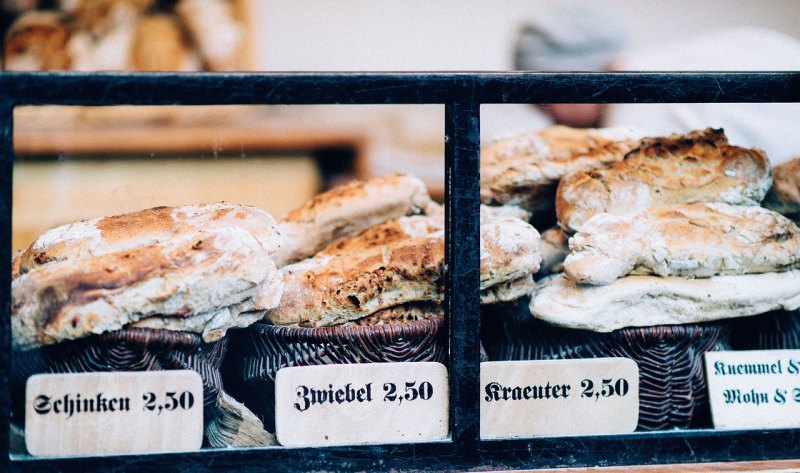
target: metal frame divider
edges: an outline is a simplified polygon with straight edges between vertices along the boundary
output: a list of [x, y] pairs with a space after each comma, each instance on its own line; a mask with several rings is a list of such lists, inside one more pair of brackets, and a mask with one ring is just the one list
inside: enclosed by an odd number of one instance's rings
[[439, 442], [391, 445], [363, 445], [327, 448], [283, 448], [215, 449], [184, 453], [48, 459], [9, 456], [9, 384], [11, 361], [10, 324], [10, 269], [0, 272], [0, 299], [3, 311], [0, 326], [0, 394], [0, 444], [0, 464], [10, 471], [167, 470], [198, 471], [260, 470], [279, 471], [316, 470], [355, 471], [401, 470], [435, 471], [698, 462], [800, 457], [800, 430], [741, 431], [690, 430], [587, 437], [565, 437], [480, 441], [479, 432], [480, 311], [478, 286], [480, 105], [494, 103], [611, 103], [800, 102], [800, 72], [589, 73], [473, 72], [443, 73], [79, 73], [0, 73], [0, 133], [0, 261], [11, 261], [11, 207], [13, 176], [13, 107], [25, 105], [103, 105], [388, 104], [444, 104], [445, 120], [446, 296], [449, 325], [450, 421], [451, 440]]

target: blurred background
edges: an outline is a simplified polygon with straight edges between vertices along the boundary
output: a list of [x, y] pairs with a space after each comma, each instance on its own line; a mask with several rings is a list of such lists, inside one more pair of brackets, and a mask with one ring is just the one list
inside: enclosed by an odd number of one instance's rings
[[[793, 0], [690, 0], [522, 1], [335, 0], [331, 1], [209, 0], [0, 0], [4, 70], [370, 71], [645, 70], [800, 70], [800, 2]], [[443, 197], [443, 108], [439, 106], [271, 106], [267, 107], [18, 107], [15, 111], [14, 250], [25, 248], [41, 231], [66, 222], [155, 206], [221, 200], [262, 206], [278, 217], [322, 190], [343, 181], [397, 171], [412, 172], [424, 179], [434, 197]], [[536, 130], [559, 121], [550, 108], [524, 104], [481, 106], [481, 144], [505, 134]], [[664, 132], [697, 125], [729, 126], [725, 120], [712, 118], [728, 109], [697, 112], [676, 126], [647, 106], [607, 111], [586, 126], [629, 125]], [[754, 134], [736, 133], [736, 123], [729, 125], [742, 145], [768, 146]], [[546, 56], [577, 54], [572, 62], [536, 62]], [[526, 31], [534, 33], [524, 52], [530, 63], [521, 60], [520, 37]], [[773, 117], [786, 111], [765, 106], [756, 111]], [[580, 55], [591, 49], [591, 61]]]

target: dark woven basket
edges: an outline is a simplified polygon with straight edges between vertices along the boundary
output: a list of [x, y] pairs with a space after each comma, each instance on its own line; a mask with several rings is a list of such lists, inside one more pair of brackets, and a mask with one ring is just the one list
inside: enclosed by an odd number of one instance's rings
[[638, 364], [640, 375], [640, 406], [638, 430], [659, 430], [695, 427], [710, 427], [710, 416], [703, 365], [704, 352], [729, 348], [730, 327], [728, 323], [713, 323], [621, 329], [610, 333], [600, 333], [556, 327], [537, 320], [526, 311], [527, 304], [523, 302], [519, 306], [483, 309], [482, 340], [490, 360], [574, 359], [604, 357], [623, 357], [632, 359]]
[[800, 349], [800, 309], [792, 311], [776, 311], [757, 316], [737, 319], [732, 322], [731, 344], [734, 350], [760, 350], [783, 349]]
[[227, 345], [226, 339], [211, 343], [204, 343], [199, 335], [185, 332], [135, 328], [121, 330], [60, 343], [30, 350], [15, 351], [12, 356], [12, 421], [20, 426], [24, 425], [25, 384], [29, 376], [45, 373], [63, 373], [176, 370], [188, 369], [198, 372], [202, 378], [204, 393], [204, 418], [206, 422], [213, 418], [216, 400], [222, 386], [220, 369]]
[[444, 362], [447, 355], [447, 343], [444, 316], [400, 324], [367, 326], [340, 326], [313, 328], [289, 327], [258, 323], [245, 329], [230, 332], [231, 342], [224, 369], [225, 381], [229, 391], [259, 417], [268, 431], [274, 432], [274, 382], [277, 371], [285, 367], [337, 364], [394, 362]]

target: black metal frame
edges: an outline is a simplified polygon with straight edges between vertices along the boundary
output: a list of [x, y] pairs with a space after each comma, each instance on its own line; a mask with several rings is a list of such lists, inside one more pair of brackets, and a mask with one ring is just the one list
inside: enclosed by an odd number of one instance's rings
[[[13, 471], [162, 470], [200, 471], [257, 470], [280, 471], [315, 470], [344, 471], [411, 470], [432, 471], [614, 465], [792, 458], [800, 458], [800, 430], [781, 430], [728, 432], [701, 430], [637, 433], [627, 435], [480, 441], [479, 434], [479, 190], [479, 105], [495, 103], [623, 103], [800, 102], [800, 72], [656, 73], [265, 73], [185, 74], [176, 73], [9, 73], [0, 76], [0, 261], [11, 261], [11, 213], [13, 149], [13, 107], [25, 105], [187, 105], [268, 104], [443, 104], [445, 108], [445, 141], [446, 259], [449, 269], [446, 284], [450, 337], [451, 440], [434, 443], [290, 449], [281, 447], [198, 451], [189, 453], [53, 459], [10, 458], [8, 433], [10, 402], [7, 395], [0, 398], [0, 464]], [[0, 272], [0, 299], [3, 311], [0, 326], [0, 393], [9, 393], [10, 347], [10, 269]]]

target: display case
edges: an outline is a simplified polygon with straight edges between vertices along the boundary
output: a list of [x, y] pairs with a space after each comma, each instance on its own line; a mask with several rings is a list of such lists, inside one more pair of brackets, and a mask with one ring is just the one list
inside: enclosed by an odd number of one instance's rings
[[130, 73], [9, 73], [0, 75], [0, 126], [2, 133], [0, 260], [11, 262], [11, 211], [14, 152], [14, 107], [29, 105], [190, 105], [323, 104], [436, 104], [444, 106], [445, 134], [445, 311], [449, 351], [445, 362], [449, 373], [449, 438], [437, 442], [360, 445], [312, 448], [269, 447], [201, 450], [185, 453], [59, 458], [37, 458], [9, 453], [10, 400], [9, 396], [12, 360], [10, 319], [11, 275], [7, 267], [0, 281], [0, 295], [6, 312], [3, 316], [0, 389], [6, 394], [0, 399], [0, 443], [3, 460], [11, 471], [83, 471], [179, 469], [189, 471], [269, 470], [406, 471], [493, 470], [577, 466], [599, 466], [795, 458], [800, 456], [800, 430], [718, 431], [706, 428], [611, 435], [490, 440], [480, 439], [480, 343], [479, 258], [480, 104], [525, 103], [619, 103], [800, 102], [800, 72], [721, 73], [516, 73], [214, 73], [208, 74]]

